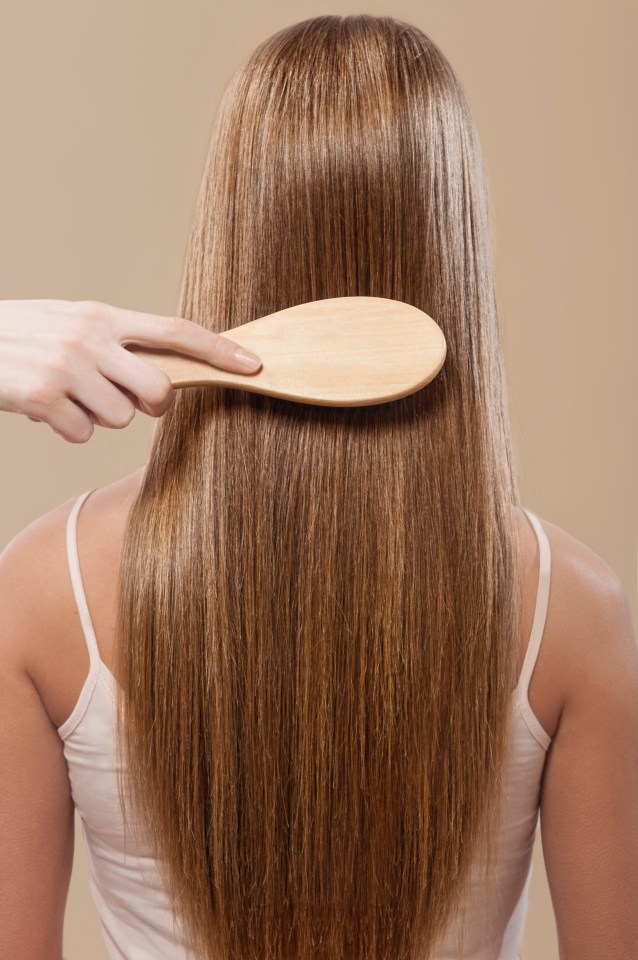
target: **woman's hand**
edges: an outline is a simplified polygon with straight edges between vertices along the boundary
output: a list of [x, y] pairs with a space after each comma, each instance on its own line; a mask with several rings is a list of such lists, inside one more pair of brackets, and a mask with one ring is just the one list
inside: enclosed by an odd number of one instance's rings
[[156, 418], [163, 415], [173, 402], [174, 390], [168, 375], [123, 348], [127, 343], [183, 353], [235, 373], [254, 373], [261, 365], [259, 358], [250, 366], [236, 357], [239, 345], [187, 319], [149, 314], [118, 308], [99, 301], [36, 300], [0, 300], [0, 410], [25, 414], [31, 419], [47, 422], [56, 433], [72, 443], [85, 443], [93, 433], [94, 424], [119, 429], [131, 423], [137, 409]]

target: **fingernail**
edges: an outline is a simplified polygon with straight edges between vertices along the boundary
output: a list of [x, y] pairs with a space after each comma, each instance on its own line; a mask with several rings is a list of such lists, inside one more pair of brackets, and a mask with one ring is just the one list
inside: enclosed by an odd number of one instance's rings
[[234, 352], [234, 357], [241, 365], [250, 370], [255, 370], [261, 366], [262, 360], [256, 355], [243, 349], [239, 349]]

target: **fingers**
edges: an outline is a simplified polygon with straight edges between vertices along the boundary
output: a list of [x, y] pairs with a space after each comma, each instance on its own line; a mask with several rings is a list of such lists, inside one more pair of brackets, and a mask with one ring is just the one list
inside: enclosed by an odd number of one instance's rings
[[94, 430], [94, 425], [88, 413], [68, 397], [62, 397], [54, 400], [43, 413], [43, 418], [29, 417], [29, 419], [47, 422], [55, 432], [68, 441], [74, 443], [84, 443], [90, 438]]
[[76, 375], [67, 388], [67, 395], [57, 396], [51, 391], [41, 391], [37, 398], [32, 397], [28, 412], [29, 419], [45, 421], [60, 435], [71, 442], [86, 442], [94, 432], [94, 424], [115, 429], [123, 429], [133, 420], [137, 407], [136, 399], [111, 382], [92, 366], [88, 364], [76, 371]]
[[253, 354], [256, 363], [247, 366], [237, 355], [240, 345], [189, 320], [177, 317], [167, 317], [122, 309], [97, 301], [37, 301], [31, 308], [27, 330], [33, 342], [25, 340], [23, 316], [14, 339], [17, 344], [7, 366], [14, 378], [6, 377], [8, 397], [4, 407], [25, 414], [33, 421], [46, 421], [56, 433], [71, 442], [85, 442], [93, 434], [94, 424], [119, 429], [129, 425], [138, 408], [151, 416], [162, 417], [174, 399], [173, 385], [165, 373], [124, 348], [130, 344], [180, 352], [228, 371], [245, 374], [257, 372], [262, 361]]
[[110, 381], [129, 394], [134, 404], [137, 398], [141, 410], [149, 415], [157, 417], [162, 416], [171, 405], [174, 397], [174, 390], [170, 379], [167, 375], [139, 357], [121, 348], [117, 348], [100, 359], [100, 372]]
[[[262, 364], [259, 358], [225, 336], [221, 336], [188, 319], [168, 316], [159, 316], [109, 306], [116, 335], [122, 345], [134, 343], [158, 349], [166, 349], [182, 353], [205, 361], [217, 367], [239, 373], [255, 372]], [[254, 357], [257, 362], [249, 365], [244, 363], [237, 355], [237, 351], [248, 357]]]
[[[130, 424], [138, 408], [148, 412], [141, 401], [124, 388], [117, 387], [101, 377], [101, 381], [94, 380], [90, 385], [90, 399], [85, 384], [81, 395], [87, 400], [88, 406], [76, 397], [61, 397], [50, 402], [41, 411], [41, 417], [27, 416], [31, 421], [48, 423], [54, 431], [67, 440], [74, 443], [85, 443], [94, 433], [94, 424], [115, 429], [122, 429]], [[160, 416], [159, 412], [154, 415]]]
[[73, 379], [67, 386], [68, 397], [55, 397], [52, 391], [41, 391], [37, 397], [32, 396], [28, 415], [30, 420], [47, 422], [60, 435], [72, 442], [85, 442], [93, 434], [94, 424], [119, 430], [129, 425], [138, 409], [152, 416], [161, 417], [171, 405], [174, 395], [172, 383], [166, 374], [127, 351], [116, 345], [99, 357], [97, 369], [88, 362], [75, 369]]

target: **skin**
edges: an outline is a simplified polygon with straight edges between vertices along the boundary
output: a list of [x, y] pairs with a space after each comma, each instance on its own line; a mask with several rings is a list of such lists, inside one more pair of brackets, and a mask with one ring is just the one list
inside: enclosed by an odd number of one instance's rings
[[218, 368], [244, 374], [255, 373], [262, 362], [248, 366], [234, 356], [239, 345], [185, 318], [153, 315], [119, 308], [96, 301], [34, 300], [0, 300], [0, 410], [25, 414], [29, 419], [47, 422], [54, 431], [71, 443], [85, 443], [93, 434], [94, 424], [119, 429], [128, 425], [138, 409], [151, 416], [161, 417], [173, 402], [174, 388], [166, 374], [124, 348], [126, 344], [134, 344], [181, 353], [203, 360]]
[[[637, 955], [638, 929], [638, 654], [627, 598], [620, 579], [598, 555], [556, 525], [542, 519], [552, 550], [550, 599], [544, 636], [529, 690], [530, 705], [551, 738], [541, 789], [541, 838], [560, 944], [560, 960], [629, 960]], [[19, 532], [0, 556], [0, 759], [4, 786], [0, 794], [0, 890], [0, 955], [19, 960], [61, 960], [63, 923], [73, 859], [74, 813], [63, 746], [56, 730], [72, 712], [89, 669], [88, 653], [73, 598], [66, 559], [65, 527], [75, 496]], [[113, 661], [115, 618], [113, 587], [127, 514], [143, 474], [141, 470], [115, 483], [92, 492], [78, 518], [78, 549], [84, 587], [102, 659], [117, 676]], [[522, 665], [532, 624], [538, 577], [538, 545], [527, 516], [513, 507], [513, 521], [519, 525], [522, 546], [523, 602], [518, 668]]]

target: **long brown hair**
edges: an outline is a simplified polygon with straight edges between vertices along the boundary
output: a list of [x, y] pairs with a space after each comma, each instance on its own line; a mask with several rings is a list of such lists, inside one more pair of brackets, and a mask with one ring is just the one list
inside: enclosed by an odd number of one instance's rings
[[486, 190], [479, 141], [466, 97], [445, 56], [419, 28], [394, 18], [357, 15], [316, 17], [280, 31], [262, 43], [231, 78], [214, 127], [186, 255], [178, 313], [219, 333], [290, 305], [327, 297], [366, 295], [406, 300], [434, 317], [447, 338], [447, 360], [427, 388], [400, 400], [371, 407], [335, 408], [299, 404], [235, 389], [198, 387], [181, 390], [155, 430], [146, 471], [128, 521], [122, 558], [117, 648], [123, 685], [118, 701], [118, 743], [126, 759], [120, 797], [148, 833], [185, 939], [200, 960], [396, 960], [428, 956], [458, 910], [472, 863], [493, 863], [516, 671], [520, 588], [514, 506], [518, 504], [492, 268]]

